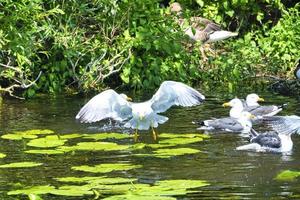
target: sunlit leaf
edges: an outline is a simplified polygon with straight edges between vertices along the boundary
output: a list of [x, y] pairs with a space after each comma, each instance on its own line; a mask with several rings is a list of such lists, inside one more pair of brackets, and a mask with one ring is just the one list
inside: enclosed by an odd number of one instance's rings
[[87, 151], [111, 151], [124, 150], [130, 148], [130, 146], [126, 145], [118, 145], [117, 143], [105, 142], [79, 142], [81, 143], [77, 143], [77, 145], [73, 146], [62, 146], [58, 148], [58, 150], [65, 151], [86, 150]]
[[21, 131], [17, 131], [13, 133], [9, 134], [2, 135], [1, 138], [5, 139], [14, 140], [22, 140], [23, 138], [26, 139], [33, 139], [37, 138], [37, 135], [44, 134], [53, 134], [54, 132], [54, 131], [46, 129], [32, 129], [34, 130]]
[[15, 162], [17, 163], [12, 163], [8, 164], [0, 165], [0, 168], [21, 168], [34, 167], [38, 166], [43, 165], [43, 163], [29, 162]]
[[113, 133], [99, 133], [97, 134], [89, 134], [84, 136], [84, 138], [97, 140], [101, 140], [110, 138], [119, 139], [131, 138], [133, 136], [127, 135], [129, 134]]
[[153, 156], [161, 158], [168, 158], [174, 156], [178, 156], [188, 154], [192, 154], [199, 153], [200, 151], [200, 150], [189, 148], [177, 148], [173, 149], [161, 149], [155, 150]]
[[143, 166], [141, 165], [137, 165], [122, 163], [117, 163], [113, 164], [102, 164], [94, 166], [93, 167], [85, 165], [83, 166], [76, 166], [71, 168], [74, 170], [83, 171], [87, 172], [98, 173], [107, 173], [113, 171], [122, 171], [129, 170], [137, 168], [141, 168]]
[[2, 158], [6, 157], [6, 154], [0, 153], [0, 158]]
[[29, 194], [28, 196], [29, 200], [43, 200], [41, 197], [35, 194]]
[[128, 183], [133, 182], [138, 180], [136, 179], [131, 178], [127, 178], [115, 177], [111, 178], [103, 176], [99, 176], [101, 177], [69, 177], [55, 178], [55, 180], [62, 182], [68, 182], [85, 183], [90, 183], [94, 185], [100, 185], [113, 184]]
[[12, 191], [10, 191], [6, 194], [11, 195], [26, 194], [26, 195], [33, 194], [38, 194], [36, 195], [42, 194], [46, 194], [55, 189], [55, 187], [54, 186], [46, 185], [44, 186], [36, 186], [23, 189], [16, 190]]
[[29, 146], [45, 148], [51, 147], [55, 147], [64, 145], [64, 143], [68, 140], [61, 139], [56, 135], [50, 135], [52, 136], [47, 136], [43, 138], [40, 138], [31, 140], [26, 144]]
[[35, 149], [33, 150], [29, 150], [25, 151], [25, 153], [36, 154], [44, 154], [48, 155], [61, 154], [66, 153], [63, 151], [61, 151], [53, 149], [45, 150], [47, 149], [38, 149], [40, 150]]
[[300, 177], [300, 172], [298, 171], [285, 170], [285, 171], [280, 172], [275, 178], [276, 180], [281, 181], [293, 181], [297, 178]]
[[60, 135], [60, 139], [71, 139], [83, 137], [83, 134], [79, 134], [75, 133], [74, 134], [70, 134]]

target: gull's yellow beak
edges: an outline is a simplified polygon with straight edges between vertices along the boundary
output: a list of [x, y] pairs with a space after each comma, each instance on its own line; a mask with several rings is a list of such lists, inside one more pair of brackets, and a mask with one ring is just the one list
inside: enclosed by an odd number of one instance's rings
[[259, 96], [258, 101], [262, 102], [266, 101], [262, 98], [260, 97]]
[[224, 103], [221, 105], [224, 107], [230, 107], [230, 103], [228, 102]]
[[256, 117], [256, 116], [252, 114], [251, 113], [249, 118], [251, 119], [255, 119]]
[[128, 101], [132, 101], [132, 98], [131, 97], [127, 97], [126, 100]]

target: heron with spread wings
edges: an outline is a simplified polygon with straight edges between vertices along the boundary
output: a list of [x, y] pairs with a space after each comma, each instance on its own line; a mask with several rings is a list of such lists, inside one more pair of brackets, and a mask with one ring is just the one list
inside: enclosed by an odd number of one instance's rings
[[105, 119], [110, 118], [117, 121], [125, 122], [124, 127], [134, 129], [137, 136], [137, 130], [147, 130], [151, 127], [155, 139], [157, 135], [153, 129], [166, 122], [169, 118], [158, 114], [164, 112], [174, 105], [179, 106], [188, 107], [198, 105], [204, 101], [205, 97], [198, 91], [182, 83], [173, 81], [164, 81], [150, 100], [138, 103], [131, 102], [129, 98], [124, 94], [119, 94], [111, 89], [105, 91], [93, 97], [89, 102], [84, 105], [76, 116], [79, 121], [85, 123], [90, 123], [99, 121]]

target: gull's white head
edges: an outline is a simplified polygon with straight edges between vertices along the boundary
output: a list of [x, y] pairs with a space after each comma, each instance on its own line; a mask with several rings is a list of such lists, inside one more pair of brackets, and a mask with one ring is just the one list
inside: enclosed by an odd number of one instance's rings
[[243, 104], [241, 100], [237, 98], [235, 98], [230, 101], [223, 104], [224, 107], [233, 107], [230, 110], [230, 117], [239, 118], [241, 113], [243, 110]]
[[259, 101], [263, 101], [265, 100], [257, 95], [258, 94], [253, 93], [248, 95], [247, 94], [246, 101], [247, 105], [250, 106], [256, 106], [260, 105], [258, 103]]

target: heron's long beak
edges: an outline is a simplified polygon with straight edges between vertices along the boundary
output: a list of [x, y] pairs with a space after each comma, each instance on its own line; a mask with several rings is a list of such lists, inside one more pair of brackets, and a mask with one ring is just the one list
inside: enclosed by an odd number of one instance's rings
[[258, 101], [263, 102], [265, 101], [264, 98], [258, 98]]
[[132, 101], [132, 98], [131, 97], [127, 97], [126, 100], [128, 101]]
[[228, 102], [224, 103], [221, 105], [224, 107], [230, 107], [230, 103]]

